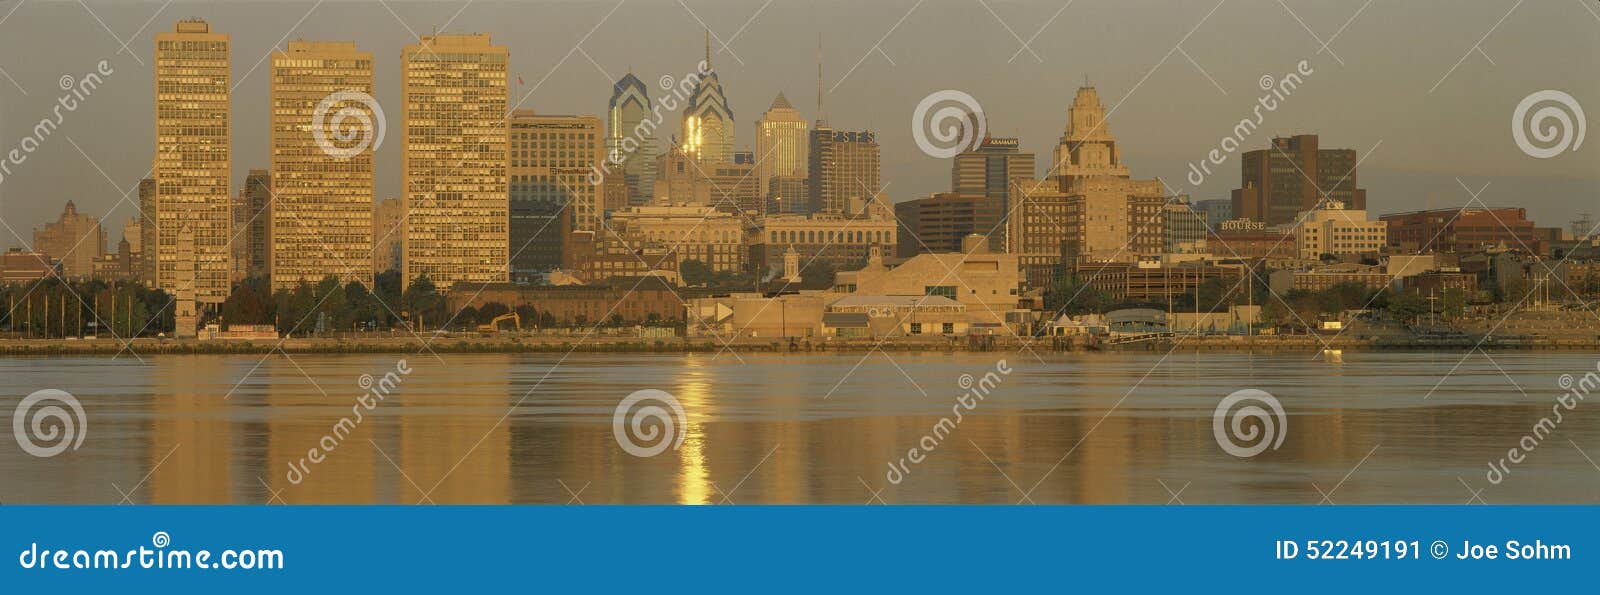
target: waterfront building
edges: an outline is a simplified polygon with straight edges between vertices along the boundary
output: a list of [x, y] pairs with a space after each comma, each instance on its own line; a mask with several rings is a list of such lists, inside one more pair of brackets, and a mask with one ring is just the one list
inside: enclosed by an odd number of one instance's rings
[[630, 208], [614, 214], [609, 225], [611, 231], [600, 243], [620, 242], [623, 247], [634, 251], [655, 248], [671, 250], [677, 252], [680, 270], [684, 261], [695, 260], [705, 265], [711, 272], [744, 272], [746, 260], [741, 220], [733, 215], [707, 206], [648, 206]]
[[507, 47], [492, 44], [488, 34], [423, 36], [417, 44], [407, 45], [402, 54], [402, 86], [406, 101], [402, 110], [402, 146], [403, 206], [406, 212], [402, 273], [404, 286], [424, 275], [445, 292], [457, 281], [502, 282], [509, 279], [509, 233]]
[[252, 169], [248, 173], [234, 205], [234, 237], [233, 241], [236, 277], [253, 277], [271, 278], [272, 240], [274, 198], [269, 170]]
[[95, 271], [94, 262], [104, 255], [107, 239], [105, 232], [98, 218], [80, 213], [73, 202], [69, 200], [57, 220], [34, 230], [32, 249], [59, 263], [58, 274], [69, 279], [92, 277]]
[[381, 115], [373, 98], [374, 55], [359, 50], [354, 42], [292, 41], [271, 56], [271, 163], [270, 262], [267, 266], [274, 290], [290, 290], [302, 283], [315, 284], [328, 277], [338, 278], [341, 284], [353, 281], [372, 284], [371, 255], [373, 250], [374, 158]]
[[758, 196], [765, 198], [770, 196], [771, 178], [778, 176], [789, 178], [803, 178], [807, 176], [809, 156], [809, 126], [781, 91], [769, 108], [756, 123], [755, 160], [757, 164], [756, 173]]
[[[156, 238], [156, 286], [172, 295], [192, 295], [197, 303], [218, 305], [230, 294], [232, 217], [231, 168], [231, 48], [229, 35], [214, 32], [205, 20], [179, 20], [173, 31], [156, 33], [154, 68], [155, 155], [154, 159]], [[179, 274], [179, 232], [187, 227], [192, 238], [192, 255], [184, 255], [185, 262], [192, 261], [191, 271]], [[192, 275], [192, 292], [180, 290]]]
[[1518, 207], [1495, 207], [1487, 208], [1440, 209], [1383, 215], [1381, 219], [1386, 225], [1386, 243], [1392, 253], [1468, 253], [1500, 248], [1524, 249], [1537, 254], [1544, 254], [1546, 243], [1539, 237], [1535, 223], [1526, 217], [1526, 209]]
[[614, 84], [606, 115], [607, 123], [605, 148], [608, 156], [609, 179], [620, 171], [627, 189], [627, 206], [643, 206], [654, 196], [655, 168], [657, 149], [655, 134], [658, 123], [653, 117], [647, 86], [630, 71]]
[[1261, 221], [1270, 226], [1295, 222], [1298, 214], [1315, 209], [1322, 201], [1335, 201], [1355, 210], [1366, 210], [1366, 190], [1358, 188], [1356, 167], [1357, 155], [1354, 149], [1320, 149], [1318, 135], [1298, 135], [1291, 137], [1274, 137], [1269, 148], [1245, 152], [1241, 156], [1241, 186], [1232, 193], [1233, 216]]
[[399, 271], [402, 258], [402, 239], [405, 213], [400, 199], [391, 197], [378, 202], [374, 210], [373, 227], [374, 248], [372, 254], [373, 268], [376, 275], [389, 271]]
[[836, 271], [855, 270], [864, 266], [874, 248], [881, 253], [895, 250], [898, 232], [896, 220], [880, 217], [862, 217], [854, 218], [821, 213], [809, 215], [768, 215], [746, 237], [758, 278], [765, 279], [782, 272], [786, 255], [792, 251], [801, 264], [816, 262], [825, 263]]
[[1318, 259], [1325, 254], [1340, 256], [1360, 256], [1375, 255], [1383, 251], [1387, 241], [1386, 222], [1368, 220], [1366, 210], [1346, 209], [1342, 203], [1329, 201], [1320, 204], [1318, 208], [1297, 217], [1300, 222], [1295, 231], [1297, 253], [1301, 259]]
[[870, 257], [866, 266], [859, 270], [837, 272], [834, 291], [872, 296], [943, 296], [965, 306], [971, 323], [981, 326], [1005, 325], [1007, 313], [1018, 307], [1021, 279], [1016, 255], [994, 252], [987, 249], [987, 238], [971, 235], [958, 252], [919, 254], [891, 268], [884, 265], [881, 257]]
[[683, 111], [681, 147], [686, 155], [698, 162], [707, 164], [732, 161], [735, 141], [735, 121], [718, 74], [711, 64], [710, 34], [708, 30], [706, 38], [705, 74], [700, 76]]
[[1112, 301], [1153, 304], [1169, 304], [1176, 300], [1192, 299], [1200, 285], [1212, 279], [1222, 279], [1235, 291], [1245, 291], [1240, 282], [1246, 272], [1242, 266], [1223, 266], [1204, 260], [1196, 260], [1181, 262], [1166, 262], [1155, 260], [1140, 260], [1136, 262], [1095, 263], [1079, 266], [1077, 275], [1095, 289], [1105, 293]]
[[1006, 207], [1002, 199], [978, 194], [936, 193], [928, 197], [901, 202], [894, 205], [895, 218], [899, 225], [896, 255], [905, 259], [920, 253], [938, 253], [959, 252], [967, 237], [976, 234], [987, 238], [989, 249], [996, 252], [1004, 251], [1005, 241], [1003, 221]]
[[809, 147], [808, 171], [813, 212], [853, 215], [851, 206], [871, 199], [880, 192], [881, 156], [875, 133], [868, 131], [837, 131], [820, 122], [817, 128], [811, 131]]
[[591, 183], [590, 174], [604, 159], [603, 134], [600, 119], [594, 116], [540, 115], [531, 110], [517, 109], [510, 118], [510, 227], [511, 275], [514, 280], [525, 280], [536, 274], [561, 267], [563, 235], [571, 230], [600, 231], [602, 226], [601, 194], [604, 188]]
[[1054, 150], [1054, 175], [1060, 190], [1069, 191], [1072, 182], [1079, 179], [1108, 177], [1127, 178], [1131, 176], [1129, 168], [1123, 164], [1121, 152], [1106, 120], [1107, 112], [1100, 100], [1095, 86], [1084, 86], [1079, 88], [1068, 110], [1067, 122], [1063, 134]]
[[1272, 272], [1269, 278], [1269, 285], [1272, 291], [1281, 295], [1291, 290], [1303, 290], [1313, 292], [1321, 292], [1340, 284], [1357, 284], [1374, 291], [1384, 289], [1397, 280], [1380, 266], [1355, 263], [1337, 263], [1300, 270], [1280, 270]]
[[838, 300], [839, 296], [822, 292], [804, 291], [798, 293], [767, 295], [760, 293], [740, 293], [688, 299], [686, 310], [688, 319], [687, 335], [693, 337], [712, 337], [730, 341], [736, 338], [800, 338], [819, 337], [823, 335], [823, 321], [828, 303]]

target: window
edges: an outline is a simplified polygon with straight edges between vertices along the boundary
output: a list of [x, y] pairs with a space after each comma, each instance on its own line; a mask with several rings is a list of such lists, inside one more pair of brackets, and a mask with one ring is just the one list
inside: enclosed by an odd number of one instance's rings
[[910, 328], [910, 334], [922, 334], [922, 323], [911, 323]]
[[954, 324], [950, 322], [942, 323], [942, 334], [954, 334]]
[[934, 296], [942, 296], [954, 300], [956, 299], [956, 290], [955, 286], [925, 286], [925, 295]]

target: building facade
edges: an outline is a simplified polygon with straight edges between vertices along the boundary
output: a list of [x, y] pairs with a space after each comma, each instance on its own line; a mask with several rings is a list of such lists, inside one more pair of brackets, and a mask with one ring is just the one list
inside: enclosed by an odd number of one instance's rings
[[700, 163], [715, 163], [732, 161], [735, 144], [735, 121], [718, 74], [711, 64], [710, 36], [708, 31], [704, 67], [705, 73], [699, 78], [683, 112], [681, 139], [681, 147], [686, 155]]
[[373, 268], [375, 275], [390, 271], [399, 271], [402, 260], [402, 240], [405, 213], [400, 199], [391, 197], [378, 202], [374, 208], [373, 229], [374, 246], [372, 254]]
[[895, 218], [899, 227], [896, 254], [906, 259], [920, 253], [941, 253], [960, 252], [966, 237], [976, 234], [987, 238], [989, 249], [996, 252], [1005, 251], [1004, 228], [1005, 203], [999, 198], [951, 193], [937, 193], [925, 198], [901, 202], [894, 205]]
[[1100, 101], [1096, 87], [1086, 86], [1079, 88], [1068, 111], [1066, 128], [1054, 151], [1054, 164], [1052, 178], [1056, 179], [1062, 191], [1068, 191], [1071, 183], [1077, 179], [1104, 177], [1128, 178], [1131, 174], [1129, 168], [1123, 164], [1121, 152], [1106, 122], [1107, 111]]
[[1196, 211], [1181, 195], [1164, 206], [1164, 224], [1166, 239], [1165, 251], [1171, 253], [1197, 253], [1206, 251], [1206, 241], [1209, 229], [1205, 215]]
[[458, 281], [503, 282], [509, 278], [509, 231], [507, 47], [492, 44], [487, 34], [425, 36], [402, 51], [402, 85], [406, 101], [402, 114], [402, 186], [405, 216], [403, 283], [406, 287], [424, 275], [443, 291]]
[[274, 200], [270, 170], [251, 169], [247, 174], [244, 185], [240, 190], [234, 206], [234, 248], [236, 276], [271, 278], [273, 213]]
[[1393, 214], [1380, 217], [1387, 225], [1387, 244], [1391, 251], [1405, 253], [1469, 253], [1501, 248], [1524, 249], [1536, 254], [1544, 253], [1544, 242], [1537, 232], [1535, 223], [1527, 218], [1526, 209], [1517, 207], [1444, 209]]
[[92, 277], [95, 272], [95, 261], [104, 256], [107, 242], [106, 232], [97, 218], [80, 213], [73, 202], [69, 200], [57, 220], [34, 230], [32, 248], [36, 252], [42, 253], [48, 258], [58, 263], [58, 274], [69, 279]]
[[840, 214], [855, 214], [849, 212], [852, 202], [871, 198], [880, 192], [881, 156], [875, 133], [868, 131], [836, 131], [822, 124], [811, 132], [808, 159], [812, 212]]
[[802, 265], [814, 262], [825, 262], [836, 271], [856, 270], [864, 266], [875, 247], [880, 254], [895, 251], [898, 231], [895, 220], [879, 218], [853, 218], [827, 214], [807, 215], [769, 215], [762, 220], [760, 226], [751, 230], [747, 239], [758, 278], [765, 279], [782, 271], [786, 252], [793, 248]]
[[681, 270], [683, 261], [695, 260], [705, 265], [710, 271], [739, 273], [745, 271], [746, 253], [742, 243], [743, 232], [741, 220], [734, 215], [705, 206], [649, 206], [631, 208], [614, 214], [610, 223], [611, 233], [608, 238], [601, 238], [601, 243], [619, 242], [629, 250], [637, 251], [654, 248], [675, 251], [678, 256]]
[[[290, 290], [302, 283], [315, 284], [327, 277], [337, 278], [343, 284], [355, 281], [372, 284], [371, 255], [373, 250], [374, 154], [379, 124], [373, 84], [374, 61], [371, 53], [359, 51], [354, 42], [324, 42], [290, 41], [285, 50], [272, 53], [271, 103], [272, 107], [271, 226], [270, 274], [274, 290]], [[342, 138], [353, 138], [351, 142], [337, 142]], [[342, 122], [333, 115], [346, 116]]]
[[1166, 250], [1165, 216], [1167, 201], [1162, 184], [1157, 180], [1139, 181], [1110, 177], [1081, 177], [1073, 180], [1068, 190], [1065, 213], [1066, 237], [1061, 249], [1064, 262], [1071, 262], [1079, 259], [1098, 262], [1133, 262], [1138, 256], [1158, 254]]
[[521, 109], [514, 111], [510, 119], [510, 230], [511, 276], [518, 280], [561, 267], [563, 236], [571, 230], [600, 231], [602, 226], [601, 194], [604, 186], [591, 183], [589, 173], [605, 159], [601, 121], [593, 116], [544, 115]]
[[1301, 259], [1318, 259], [1325, 254], [1340, 256], [1376, 255], [1383, 251], [1387, 243], [1386, 221], [1369, 221], [1365, 210], [1345, 209], [1341, 203], [1331, 202], [1322, 202], [1319, 207], [1299, 217], [1300, 222], [1295, 231], [1297, 253]]
[[659, 123], [653, 117], [647, 86], [630, 72], [614, 84], [606, 115], [606, 148], [611, 175], [621, 174], [625, 181], [629, 206], [645, 205], [654, 195], [656, 145], [655, 130]]
[[809, 124], [780, 91], [769, 108], [756, 123], [755, 154], [757, 166], [756, 176], [759, 196], [765, 199], [770, 196], [771, 178], [777, 176], [789, 178], [803, 178], [807, 176], [809, 156]]
[[[231, 168], [231, 50], [229, 35], [213, 32], [207, 21], [186, 20], [178, 22], [172, 32], [160, 32], [155, 35], [155, 120], [156, 142], [154, 159], [156, 238], [156, 286], [172, 295], [189, 294], [179, 286], [189, 282], [196, 303], [219, 304], [230, 294], [232, 217]], [[192, 272], [178, 273], [179, 232], [186, 227], [192, 236], [192, 253], [181, 257], [193, 261]]]
[[1366, 191], [1357, 187], [1356, 151], [1352, 149], [1321, 149], [1316, 134], [1273, 138], [1269, 149], [1244, 152], [1241, 159], [1241, 185], [1232, 194], [1233, 217], [1248, 218], [1274, 225], [1293, 223], [1300, 213], [1315, 209], [1320, 202], [1329, 201], [1341, 203], [1354, 210], [1366, 210]]

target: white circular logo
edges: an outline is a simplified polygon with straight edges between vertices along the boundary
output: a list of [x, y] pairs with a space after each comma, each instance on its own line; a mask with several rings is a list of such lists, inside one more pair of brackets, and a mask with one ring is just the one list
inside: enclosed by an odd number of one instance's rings
[[86, 437], [87, 419], [81, 404], [72, 394], [54, 389], [43, 389], [30, 394], [19, 402], [13, 416], [13, 433], [18, 444], [28, 454], [38, 457], [52, 457], [69, 449], [77, 450]]
[[912, 117], [912, 130], [916, 144], [925, 153], [936, 158], [949, 158], [980, 146], [986, 136], [986, 124], [983, 111], [977, 100], [967, 93], [955, 90], [942, 90], [926, 96], [917, 106]]
[[370, 95], [361, 91], [346, 90], [333, 93], [324, 98], [315, 108], [311, 125], [314, 139], [319, 148], [329, 156], [344, 158], [356, 156], [369, 148], [376, 150], [382, 143], [385, 133], [385, 119], [380, 104]]
[[1276, 451], [1282, 443], [1286, 434], [1287, 418], [1282, 406], [1274, 396], [1264, 391], [1253, 389], [1243, 389], [1230, 394], [1219, 403], [1213, 415], [1213, 432], [1218, 445], [1227, 453], [1240, 458], [1247, 458], [1255, 456], [1270, 448]]
[[1585, 116], [1579, 103], [1569, 94], [1558, 90], [1542, 90], [1527, 96], [1516, 107], [1511, 121], [1513, 137], [1518, 147], [1529, 156], [1541, 159], [1553, 157], [1569, 150], [1575, 151], [1581, 147], [1586, 131]]
[[644, 389], [633, 392], [621, 401], [614, 411], [613, 422], [613, 434], [623, 450], [636, 457], [652, 457], [664, 451], [669, 447], [676, 451], [683, 442], [685, 433], [682, 428], [686, 419], [684, 409], [674, 396], [664, 391], [652, 389]]

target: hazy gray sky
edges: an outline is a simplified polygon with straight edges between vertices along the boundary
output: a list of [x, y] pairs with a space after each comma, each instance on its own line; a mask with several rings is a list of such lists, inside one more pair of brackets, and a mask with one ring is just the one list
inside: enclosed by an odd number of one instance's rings
[[289, 40], [352, 40], [375, 54], [377, 94], [391, 125], [376, 166], [379, 197], [396, 195], [399, 185], [400, 47], [429, 32], [486, 32], [511, 50], [511, 71], [526, 82], [512, 93], [528, 108], [547, 113], [603, 113], [613, 80], [631, 69], [647, 82], [688, 73], [703, 52], [704, 26], [730, 45], [713, 56], [733, 107], [740, 145], [753, 144], [753, 124], [780, 90], [810, 119], [815, 113], [815, 45], [823, 38], [827, 114], [834, 127], [878, 130], [886, 190], [897, 202], [949, 188], [949, 162], [923, 154], [913, 141], [911, 114], [927, 94], [946, 89], [964, 90], [980, 101], [995, 136], [1020, 136], [1023, 149], [1038, 154], [1043, 175], [1075, 91], [1088, 78], [1113, 111], [1109, 123], [1136, 178], [1158, 177], [1198, 199], [1223, 198], [1239, 181], [1236, 155], [1198, 189], [1185, 182], [1189, 162], [1201, 160], [1240, 119], [1252, 115], [1262, 75], [1280, 78], [1306, 59], [1315, 72], [1245, 143], [1245, 149], [1262, 148], [1273, 134], [1318, 133], [1323, 147], [1354, 147], [1364, 158], [1359, 177], [1375, 213], [1464, 206], [1485, 183], [1483, 203], [1526, 207], [1543, 225], [1562, 225], [1582, 211], [1600, 211], [1600, 138], [1588, 138], [1579, 149], [1546, 159], [1530, 158], [1512, 139], [1512, 114], [1523, 97], [1547, 88], [1567, 92], [1593, 115], [1600, 114], [1600, 4], [1593, 0], [1088, 0], [951, 0], [771, 1], [655, 0], [415, 2], [342, 0], [173, 2], [0, 0], [0, 155], [14, 148], [54, 106], [63, 76], [82, 77], [104, 58], [116, 72], [0, 184], [0, 218], [23, 238], [0, 225], [0, 245], [30, 243], [32, 228], [54, 218], [69, 198], [87, 213], [109, 218], [112, 243], [133, 210], [135, 184], [149, 170], [153, 145], [152, 36], [182, 18], [199, 16], [233, 37], [235, 188], [250, 168], [267, 168], [269, 52]]

